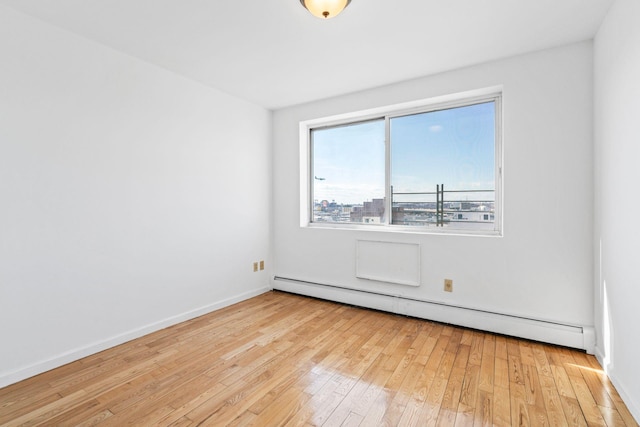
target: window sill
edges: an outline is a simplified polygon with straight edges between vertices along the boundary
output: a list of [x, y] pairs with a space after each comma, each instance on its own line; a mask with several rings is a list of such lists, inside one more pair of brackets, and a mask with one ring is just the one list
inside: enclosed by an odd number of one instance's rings
[[502, 231], [493, 230], [474, 230], [452, 229], [433, 227], [422, 227], [395, 225], [369, 225], [354, 223], [308, 223], [302, 225], [301, 228], [312, 229], [316, 229], [354, 231], [371, 232], [394, 233], [405, 234], [428, 235], [452, 236], [463, 237], [503, 237]]

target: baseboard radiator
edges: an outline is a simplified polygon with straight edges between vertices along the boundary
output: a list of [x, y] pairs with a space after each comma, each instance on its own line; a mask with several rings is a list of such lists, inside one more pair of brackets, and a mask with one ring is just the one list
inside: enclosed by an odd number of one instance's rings
[[584, 350], [591, 355], [595, 350], [595, 332], [593, 327], [564, 324], [459, 306], [401, 296], [346, 287], [330, 284], [326, 284], [284, 277], [274, 276], [272, 283], [273, 289], [393, 313], [466, 327], [522, 338]]

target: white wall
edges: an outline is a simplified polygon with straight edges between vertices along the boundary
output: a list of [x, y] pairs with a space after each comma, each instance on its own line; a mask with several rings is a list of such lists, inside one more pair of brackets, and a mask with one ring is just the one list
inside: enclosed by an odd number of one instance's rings
[[637, 0], [616, 0], [598, 32], [594, 42], [595, 84], [595, 143], [596, 157], [594, 250], [595, 256], [595, 311], [597, 338], [597, 355], [636, 419], [640, 420], [640, 370], [637, 365], [640, 354], [640, 312], [637, 305], [640, 300], [640, 233], [633, 222], [626, 218], [626, 212], [637, 212], [640, 208], [638, 185], [640, 181], [640, 131], [638, 126], [640, 115], [640, 27], [638, 23], [640, 4]]
[[263, 259], [270, 265], [271, 112], [37, 21], [4, 7], [0, 9], [0, 387], [15, 381], [158, 328], [262, 292], [270, 288], [267, 272], [252, 273], [252, 262]]
[[[367, 91], [281, 110], [274, 112], [274, 230], [275, 276], [356, 288], [566, 324], [593, 326], [592, 217], [593, 202], [592, 75], [592, 43], [584, 42], [577, 44], [489, 63]], [[487, 87], [503, 85], [504, 126], [504, 237], [477, 237], [322, 229], [300, 227], [299, 156], [298, 122], [302, 121]], [[416, 288], [362, 280], [355, 277], [355, 239], [418, 243], [421, 247], [422, 286]], [[454, 279], [454, 293], [443, 292], [443, 278]]]

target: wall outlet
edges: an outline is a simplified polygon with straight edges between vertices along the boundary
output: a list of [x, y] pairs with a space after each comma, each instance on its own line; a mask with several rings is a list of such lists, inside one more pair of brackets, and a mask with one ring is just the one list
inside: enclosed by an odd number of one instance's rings
[[453, 280], [451, 279], [445, 279], [444, 282], [444, 291], [449, 292], [453, 292]]
[[265, 266], [265, 264], [264, 260], [261, 260], [259, 263], [259, 268], [261, 271], [264, 270]]
[[253, 272], [257, 272], [258, 270], [258, 262], [254, 262], [253, 265]]

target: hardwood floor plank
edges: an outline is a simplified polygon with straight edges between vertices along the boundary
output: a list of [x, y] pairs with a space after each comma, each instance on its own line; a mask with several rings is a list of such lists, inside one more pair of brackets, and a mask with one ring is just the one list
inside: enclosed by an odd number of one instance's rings
[[41, 425], [61, 426], [65, 425], [74, 426], [80, 423], [95, 422], [102, 421], [104, 420], [113, 414], [107, 409], [101, 406], [97, 400], [93, 399], [84, 402], [66, 411], [62, 412], [58, 415], [48, 419]]
[[108, 409], [103, 411], [89, 417], [84, 416], [80, 418], [67, 420], [69, 422], [62, 423], [58, 426], [62, 427], [67, 426], [84, 427], [88, 427], [95, 426], [101, 423], [108, 418], [113, 415]]
[[616, 409], [623, 419], [626, 426], [638, 426], [638, 424], [629, 410], [622, 400], [618, 393], [617, 393], [614, 388], [614, 392], [609, 394], [612, 396]]
[[521, 340], [518, 342], [520, 357], [522, 364], [532, 366], [536, 366], [536, 362], [533, 351], [532, 347], [532, 343], [528, 341]]
[[27, 427], [40, 424], [54, 417], [70, 408], [81, 405], [87, 396], [87, 393], [83, 391], [79, 391], [75, 393], [61, 398], [53, 402], [38, 407], [32, 411], [21, 416], [13, 419], [3, 424], [3, 426], [10, 427], [18, 426]]
[[457, 412], [455, 425], [458, 426], [473, 425], [475, 416], [475, 409], [478, 397], [478, 387], [480, 366], [478, 365], [469, 363], [466, 369]]
[[569, 424], [563, 410], [561, 401], [553, 377], [545, 375], [540, 375], [539, 377], [543, 402], [549, 421], [549, 425], [562, 427], [563, 426], [569, 426]]
[[608, 426], [621, 425], [638, 426], [625, 405], [620, 405], [622, 401], [607, 377], [602, 370], [593, 356], [589, 356], [584, 353], [576, 353], [571, 355], [580, 369], [582, 376], [586, 383]]
[[[462, 383], [462, 389], [460, 392], [460, 404], [464, 405], [468, 408], [472, 409], [475, 408], [480, 382], [480, 371], [482, 368], [477, 365], [471, 365], [467, 364], [464, 375], [464, 379]], [[491, 392], [493, 392], [493, 387], [491, 387]]]
[[[418, 420], [418, 424], [427, 425], [437, 421], [442, 408], [443, 401], [448, 402], [444, 398], [458, 352], [457, 352], [462, 334], [453, 333], [446, 348], [434, 377], [430, 382], [429, 389]], [[467, 358], [466, 350], [462, 357]], [[471, 349], [469, 349], [468, 357], [470, 358]], [[455, 406], [453, 401], [449, 406]], [[455, 389], [450, 391], [455, 394]], [[461, 359], [458, 363], [462, 364]]]
[[507, 338], [503, 336], [496, 336], [495, 339], [495, 354], [496, 358], [498, 358], [506, 360], [508, 359], [507, 342]]
[[463, 336], [460, 343], [462, 345], [471, 346], [474, 334], [474, 331], [469, 329], [465, 329], [463, 332]]
[[545, 350], [545, 346], [539, 343], [533, 343], [532, 348], [533, 356], [535, 360], [535, 365], [537, 369], [538, 374], [542, 376], [552, 377], [553, 375]]
[[574, 399], [576, 398], [574, 391], [568, 376], [565, 370], [561, 367], [554, 365], [552, 367], [552, 371], [556, 387], [560, 395], [566, 397]]
[[564, 396], [561, 396], [560, 398], [567, 423], [571, 426], [578, 426], [580, 427], [587, 426], [587, 422], [578, 402], [577, 399]]
[[539, 377], [535, 366], [524, 364], [522, 365], [525, 389], [525, 396], [527, 404], [532, 406], [536, 406], [544, 410], [544, 400], [542, 394]]
[[[56, 393], [44, 394], [37, 400], [34, 398], [29, 398], [26, 396], [18, 400], [12, 401], [5, 401], [0, 409], [0, 424], [4, 423], [33, 411], [33, 406], [40, 407], [59, 400], [62, 396]], [[39, 398], [40, 394], [38, 394]]]
[[509, 390], [507, 387], [494, 386], [494, 400], [493, 421], [493, 425], [498, 427], [511, 426], [511, 414]]
[[[335, 424], [340, 425], [356, 407], [358, 402], [362, 400], [369, 387], [369, 381], [375, 373], [368, 369], [374, 361], [381, 361], [378, 357], [382, 354], [383, 346], [372, 347], [363, 354], [349, 362], [348, 367], [344, 370], [349, 373], [351, 377], [359, 379], [354, 385], [331, 415], [327, 421], [330, 425]], [[428, 339], [424, 334], [417, 334], [416, 339], [406, 354], [413, 353], [413, 346], [420, 347]], [[380, 336], [377, 332], [369, 341], [371, 344], [380, 342]], [[363, 350], [368, 348], [365, 344]]]
[[341, 425], [341, 427], [357, 427], [361, 425], [364, 418], [362, 415], [355, 413], [351, 412], [349, 415]]
[[586, 420], [579, 405], [568, 375], [562, 366], [562, 363], [557, 356], [557, 352], [548, 352], [549, 359], [552, 364], [551, 367], [556, 388], [561, 398], [562, 407], [569, 425], [581, 426], [586, 425]]
[[437, 424], [443, 426], [447, 425], [451, 426], [455, 425], [456, 416], [466, 372], [466, 368], [469, 356], [471, 350], [469, 345], [459, 345], [451, 374], [447, 383], [447, 387], [444, 393], [437, 420]]
[[574, 390], [581, 409], [589, 426], [607, 426], [598, 407], [584, 379], [580, 376], [570, 375], [569, 378]]
[[[420, 409], [424, 407], [424, 402], [414, 398], [413, 392], [417, 387], [417, 383], [423, 378], [422, 374], [425, 366], [418, 363], [413, 363], [400, 387], [389, 404], [383, 418], [383, 422], [387, 425], [402, 425], [402, 421], [403, 417], [408, 418], [410, 421]], [[438, 374], [435, 374], [436, 382], [440, 382], [443, 380], [438, 378]], [[425, 401], [429, 399], [429, 395], [427, 395]], [[411, 424], [411, 421], [404, 422]]]
[[429, 408], [429, 414], [425, 414], [423, 409], [430, 398], [431, 388], [434, 383], [443, 359], [446, 355], [446, 350], [451, 339], [451, 335], [443, 335], [444, 327], [440, 332], [435, 345], [428, 347], [431, 349], [430, 354], [414, 388], [408, 408], [405, 408], [401, 422], [406, 425], [419, 425], [425, 422], [423, 416], [434, 421], [436, 420], [440, 404], [433, 408]]
[[509, 389], [509, 363], [507, 359], [497, 358], [494, 361], [494, 382], [493, 380], [494, 387], [501, 387], [505, 389]]
[[489, 392], [479, 389], [478, 396], [478, 400], [476, 404], [476, 409], [474, 419], [474, 426], [479, 427], [491, 427], [493, 424], [493, 413], [494, 403], [493, 392]]
[[492, 335], [487, 335], [484, 340], [479, 381], [479, 390], [489, 393], [493, 392], [495, 361], [495, 337]]
[[480, 365], [481, 363], [484, 346], [484, 334], [474, 330], [474, 335], [472, 340], [470, 354], [468, 363], [474, 365]]
[[55, 369], [0, 390], [0, 426], [120, 426], [124, 425], [193, 426], [199, 425], [262, 426], [380, 426], [515, 426], [519, 425], [584, 426], [639, 426], [594, 357], [578, 351], [309, 298], [280, 292], [271, 292], [156, 332]]
[[522, 365], [520, 361], [518, 344], [513, 343], [514, 339], [509, 341], [514, 345], [508, 345], [508, 350], [509, 354], [508, 358], [510, 370], [509, 373], [509, 386], [510, 398], [511, 418], [513, 425], [524, 426], [529, 426], [531, 425], [526, 396], [525, 384]]
[[625, 426], [627, 425], [624, 420], [620, 414], [615, 408], [608, 407], [604, 407], [598, 406], [599, 409], [603, 418], [605, 421], [607, 426], [611, 427], [618, 426]]
[[256, 419], [260, 419], [260, 424], [269, 426], [282, 425], [288, 422], [306, 403], [311, 397], [305, 393], [300, 389], [296, 387], [291, 387], [278, 396], [268, 407], [264, 408]]

